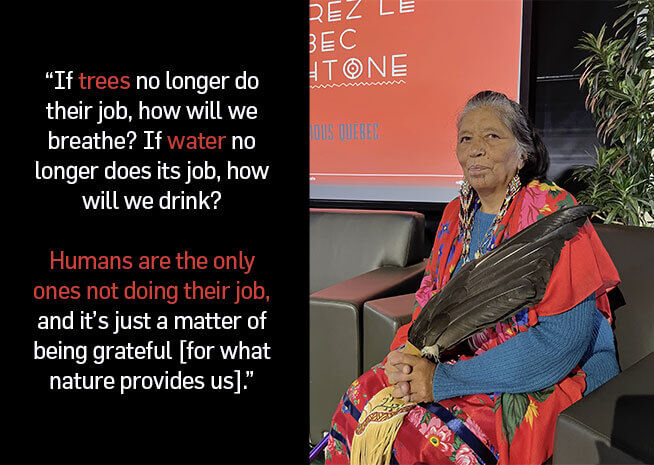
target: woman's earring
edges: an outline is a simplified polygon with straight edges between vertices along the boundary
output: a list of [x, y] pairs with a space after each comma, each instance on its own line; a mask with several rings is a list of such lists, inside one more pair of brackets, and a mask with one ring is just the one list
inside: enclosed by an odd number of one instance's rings
[[508, 192], [507, 194], [509, 198], [511, 198], [520, 190], [521, 186], [521, 182], [519, 174], [518, 170], [512, 179], [509, 184]]
[[462, 211], [467, 212], [471, 204], [473, 196], [472, 188], [468, 181], [464, 179], [461, 185], [460, 194], [460, 199]]

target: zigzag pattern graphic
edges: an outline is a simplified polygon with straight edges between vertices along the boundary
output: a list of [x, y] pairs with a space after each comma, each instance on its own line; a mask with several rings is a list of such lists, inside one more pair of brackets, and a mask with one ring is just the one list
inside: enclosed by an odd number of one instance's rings
[[368, 82], [350, 83], [330, 84], [326, 84], [316, 85], [310, 86], [310, 89], [320, 88], [343, 87], [356, 86], [391, 85], [398, 84], [402, 84], [407, 83], [403, 80], [394, 80], [392, 81], [386, 81]]

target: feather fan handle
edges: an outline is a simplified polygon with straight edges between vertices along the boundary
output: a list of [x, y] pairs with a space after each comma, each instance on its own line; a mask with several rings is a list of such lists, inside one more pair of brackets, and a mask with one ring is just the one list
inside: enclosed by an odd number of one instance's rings
[[437, 358], [441, 351], [452, 347], [473, 334], [514, 315], [523, 308], [532, 306], [542, 300], [553, 269], [558, 260], [565, 242], [573, 238], [596, 207], [590, 206], [575, 206], [560, 210], [532, 224], [481, 257], [464, 264], [444, 287], [427, 302], [409, 330], [409, 341], [423, 352]]

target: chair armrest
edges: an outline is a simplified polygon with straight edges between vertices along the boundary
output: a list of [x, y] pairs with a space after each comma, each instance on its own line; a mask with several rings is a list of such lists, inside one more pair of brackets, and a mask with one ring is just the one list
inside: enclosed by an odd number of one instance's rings
[[399, 327], [411, 321], [416, 293], [411, 293], [402, 295], [368, 301], [364, 304], [363, 313], [363, 369], [368, 369], [383, 360], [388, 353], [391, 344]]
[[654, 443], [652, 439], [652, 419], [654, 404], [654, 353], [651, 353], [561, 413], [558, 418], [555, 435], [553, 458], [553, 464], [589, 463], [654, 463]]
[[310, 438], [316, 444], [322, 437], [322, 433], [329, 430], [331, 417], [341, 397], [350, 384], [361, 374], [362, 352], [361, 345], [362, 305], [368, 300], [416, 289], [426, 266], [426, 261], [409, 267], [383, 267], [345, 281], [312, 294], [309, 299], [310, 325]]
[[349, 305], [361, 308], [366, 301], [404, 293], [416, 290], [423, 275], [426, 265], [426, 259], [414, 265], [406, 267], [382, 267], [339, 283], [325, 289], [316, 292], [310, 296], [310, 301], [331, 301], [340, 302], [344, 305]]

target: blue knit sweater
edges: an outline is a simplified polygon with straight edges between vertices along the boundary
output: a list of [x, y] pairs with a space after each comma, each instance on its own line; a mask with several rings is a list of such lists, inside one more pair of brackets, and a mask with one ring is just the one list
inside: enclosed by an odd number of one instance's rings
[[[557, 315], [539, 318], [539, 323], [505, 342], [469, 360], [460, 361], [452, 365], [438, 364], [435, 372], [433, 393], [435, 401], [469, 394], [501, 392], [513, 393], [532, 392], [551, 386], [565, 377], [578, 363], [586, 374], [586, 388], [584, 396], [619, 373], [612, 331], [607, 321], [595, 305], [595, 297], [592, 293], [589, 297], [570, 310]], [[470, 249], [472, 255], [478, 249], [481, 240], [490, 227], [495, 216], [478, 211], [475, 216]], [[454, 271], [455, 274], [462, 265], [461, 260]]]

